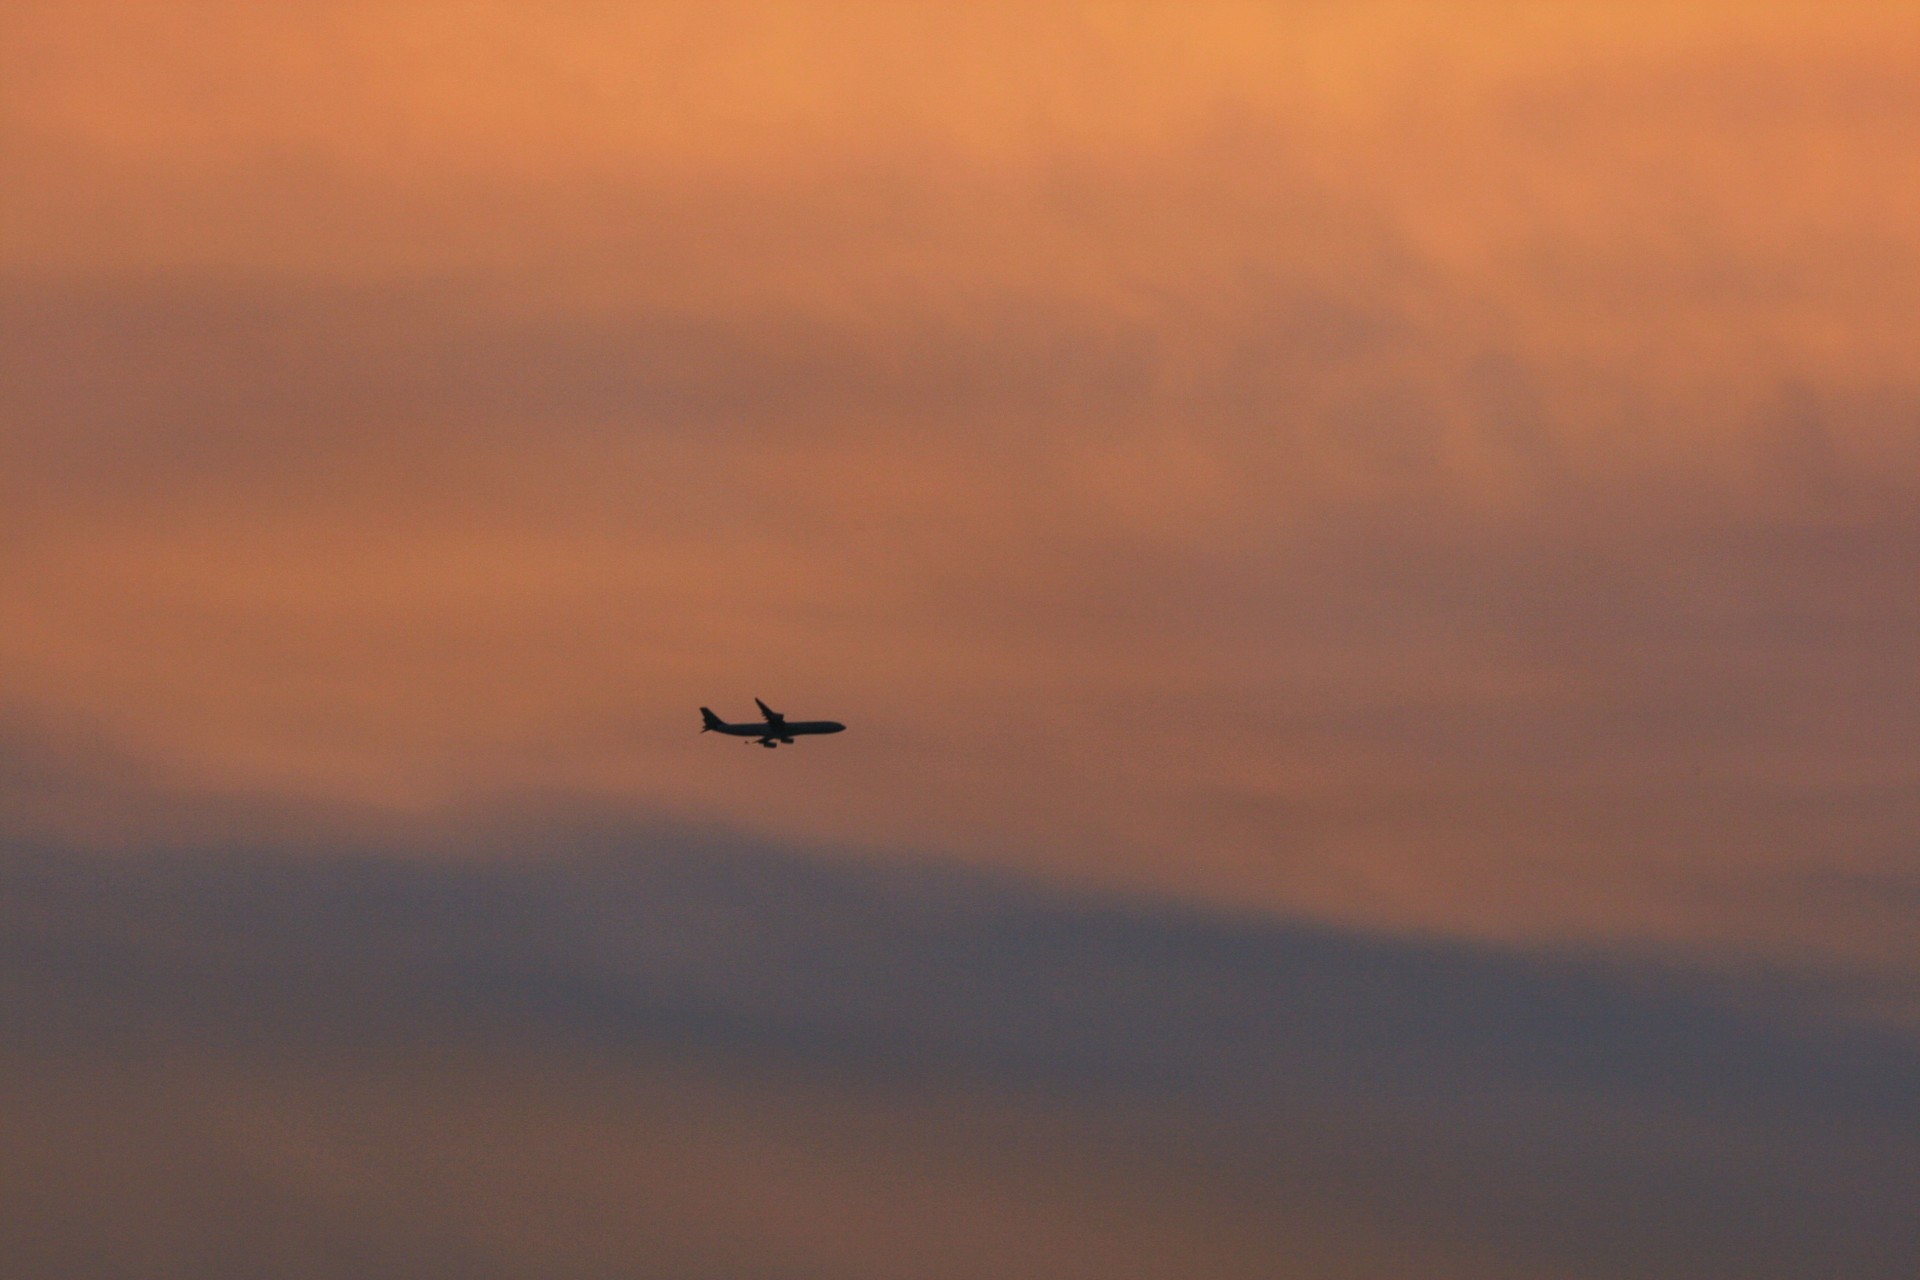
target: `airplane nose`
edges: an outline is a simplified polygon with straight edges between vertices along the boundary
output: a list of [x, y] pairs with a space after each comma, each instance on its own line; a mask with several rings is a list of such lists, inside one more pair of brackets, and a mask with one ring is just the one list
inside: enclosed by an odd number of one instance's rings
[[846, 727], [843, 723], [837, 722], [829, 722], [829, 732], [836, 733], [844, 731]]

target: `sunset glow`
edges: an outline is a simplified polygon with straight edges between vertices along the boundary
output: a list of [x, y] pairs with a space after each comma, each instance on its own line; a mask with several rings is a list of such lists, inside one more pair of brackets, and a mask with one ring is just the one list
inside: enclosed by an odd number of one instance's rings
[[[1610, 0], [1210, 4], [106, 4], [26, 0], [0, 19], [0, 837], [17, 846], [163, 860], [187, 849], [367, 849], [451, 863], [532, 860], [583, 826], [722, 833], [855, 868], [960, 868], [1065, 892], [1416, 940], [1799, 975], [1835, 990], [1834, 1013], [1900, 1035], [1920, 1026], [1920, 666], [1920, 11], [1909, 5]], [[698, 736], [697, 706], [749, 715], [753, 696], [851, 731], [774, 753]], [[1359, 1226], [1371, 1274], [1576, 1274], [1397, 1266]]]

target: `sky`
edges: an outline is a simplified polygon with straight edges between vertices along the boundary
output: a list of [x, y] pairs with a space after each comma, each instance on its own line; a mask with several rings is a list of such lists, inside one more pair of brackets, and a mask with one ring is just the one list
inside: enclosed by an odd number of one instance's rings
[[[1855, 1037], [1920, 1035], [1920, 683], [1911, 648], [1920, 609], [1920, 19], [1907, 4], [1600, 0], [1311, 3], [116, 4], [23, 0], [0, 13], [0, 835], [20, 903], [4, 925], [34, 1010], [72, 1003], [85, 1026], [129, 1017], [126, 989], [62, 985], [92, 964], [168, 973], [182, 912], [115, 924], [122, 877], [184, 875], [183, 901], [272, 903], [283, 867], [410, 867], [423, 929], [484, 872], [592, 888], [603, 864], [680, 867], [685, 848], [758, 849], [712, 926], [721, 942], [775, 929], [866, 965], [943, 972], [908, 924], [959, 875], [1047, 911], [1045, 959], [1118, 1002], [1104, 1053], [1132, 1063], [1170, 1025], [1138, 982], [1166, 928], [1277, 931], [1214, 976], [1278, 993], [1298, 976], [1292, 929], [1348, 940], [1334, 970], [1466, 955], [1516, 967], [1458, 1007], [1484, 1053], [1528, 1043], [1549, 1014], [1603, 1043], [1615, 1006], [1526, 996], [1563, 967], [1718, 1019], [1746, 1009], [1769, 1062], [1811, 1036], [1825, 1071], [1857, 1071]], [[1108, 1184], [1098, 1152], [1210, 1094], [1204, 1071], [1154, 1085], [1073, 1056], [1075, 1080], [1128, 1097], [1079, 1119], [1001, 1057], [1065, 1052], [1004, 981], [944, 1028], [903, 1031], [861, 995], [850, 1012], [794, 990], [752, 1010], [751, 1049], [706, 1023], [626, 1040], [502, 1031], [500, 1052], [354, 1043], [333, 1073], [182, 1023], [177, 1077], [140, 1073], [130, 1052], [31, 1018], [11, 1047], [8, 1113], [41, 1115], [52, 1162], [89, 1112], [53, 1106], [41, 1058], [78, 1053], [171, 1152], [200, 1139], [160, 1120], [254, 1097], [264, 1126], [408, 1103], [441, 1069], [541, 1150], [568, 1150], [570, 1090], [605, 1076], [632, 1134], [690, 1113], [685, 1143], [754, 1165], [769, 1203], [794, 1185], [715, 1136], [751, 1097], [807, 1152], [822, 1116], [860, 1115], [828, 1215], [871, 1244], [893, 1164], [924, 1143], [956, 1198], [1007, 1213], [1046, 1188], [1068, 1207], [1021, 1235], [1061, 1275], [1119, 1203], [1150, 1206], [1142, 1275], [1265, 1273], [1273, 1248], [1322, 1248], [1351, 1274], [1640, 1275], [1551, 1212], [1431, 1206], [1431, 1231], [1331, 1192], [1415, 1177], [1347, 1131], [1244, 1160], [1179, 1130], [1233, 1172], [1192, 1178], [1190, 1152]], [[1608, 1147], [1568, 1197], [1637, 1212], [1591, 1188], [1658, 1165], [1700, 1249], [1663, 1256], [1661, 1275], [1756, 1274], [1704, 1185], [1741, 1149], [1807, 1156], [1829, 1078], [1814, 1072], [1727, 1128], [1623, 1048], [1517, 1127], [1506, 1154], [1469, 1139], [1474, 1102], [1326, 1089], [1425, 1043], [1345, 1031], [1353, 1056], [1302, 1085], [1245, 1042], [1233, 1070], [1381, 1133], [1424, 1128], [1435, 1165], [1484, 1187], [1519, 1187], [1577, 1124], [1684, 1113], [1700, 1126], [1689, 1183], [1671, 1151]], [[796, 1226], [747, 1259], [711, 1254], [721, 1228], [679, 1240], [679, 1274], [900, 1274], [912, 1240], [838, 1254]], [[469, 1202], [405, 1249], [465, 1249], [474, 1274], [562, 1273], [554, 1208], [510, 1248]], [[697, 734], [697, 706], [744, 719], [754, 698], [851, 731], [771, 753]], [[863, 912], [767, 913], [749, 887], [789, 863], [833, 884], [901, 876]], [[1063, 1127], [1017, 1175], [934, 1116]], [[209, 993], [215, 1024], [305, 1028], [385, 1006], [314, 1003], [289, 985], [279, 1020]], [[289, 1196], [292, 1247], [372, 1230], [361, 1203]], [[1235, 1211], [1286, 1186], [1340, 1204], [1274, 1236]], [[968, 1083], [862, 1084], [903, 1035]], [[512, 921], [494, 961], [541, 970], [566, 914]], [[145, 1267], [198, 1219], [185, 1209], [128, 1220]], [[1840, 1187], [1885, 1183], [1883, 1157], [1834, 1139]], [[628, 892], [636, 935], [669, 919], [666, 872]], [[641, 1022], [670, 973], [623, 978], [608, 998]], [[644, 1176], [644, 1149], [607, 1141], [594, 1186]], [[1156, 924], [1094, 943], [1082, 925], [1118, 903]], [[42, 900], [44, 859], [79, 866], [80, 899]], [[999, 905], [966, 916], [967, 956], [1006, 932]], [[1835, 1272], [1813, 1229], [1767, 1254]], [[98, 1219], [78, 1174], [49, 1221]], [[661, 1223], [606, 1237], [622, 1258], [672, 1235]], [[946, 1275], [1003, 1274], [1005, 1259], [959, 1252]], [[732, 952], [711, 938], [692, 970], [731, 974]], [[46, 1271], [84, 1275], [52, 1232]], [[223, 964], [268, 944], [241, 928]], [[724, 983], [700, 1007], [741, 1017]]]

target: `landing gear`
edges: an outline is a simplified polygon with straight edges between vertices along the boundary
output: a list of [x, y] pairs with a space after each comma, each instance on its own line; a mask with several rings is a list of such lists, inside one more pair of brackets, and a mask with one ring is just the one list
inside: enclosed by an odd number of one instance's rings
[[775, 741], [769, 740], [763, 740], [758, 744], [768, 749], [773, 749], [778, 745]]

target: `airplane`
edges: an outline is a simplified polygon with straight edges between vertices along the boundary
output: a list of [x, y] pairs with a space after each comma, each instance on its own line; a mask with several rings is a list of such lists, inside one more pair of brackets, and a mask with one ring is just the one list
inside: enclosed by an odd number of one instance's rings
[[722, 720], [709, 708], [700, 707], [703, 720], [702, 732], [716, 731], [724, 734], [756, 739], [761, 746], [771, 749], [781, 743], [794, 744], [796, 736], [839, 733], [845, 730], [845, 725], [836, 721], [789, 721], [780, 713], [774, 711], [756, 697], [755, 701], [764, 717], [764, 723], [729, 723]]

